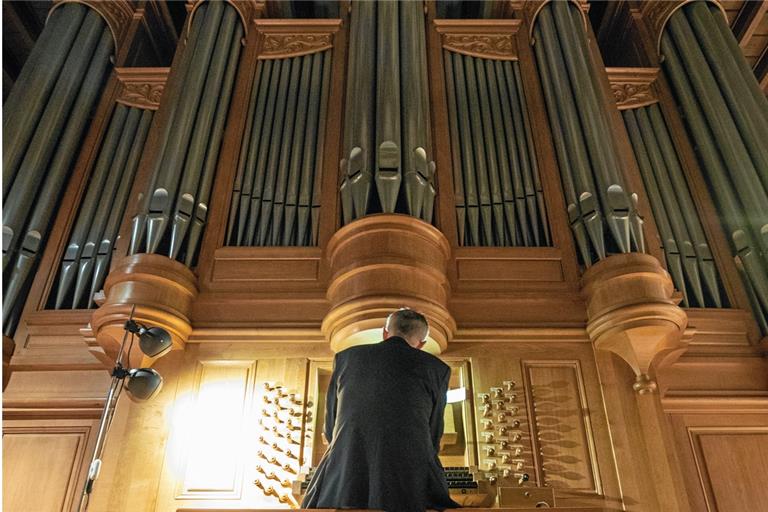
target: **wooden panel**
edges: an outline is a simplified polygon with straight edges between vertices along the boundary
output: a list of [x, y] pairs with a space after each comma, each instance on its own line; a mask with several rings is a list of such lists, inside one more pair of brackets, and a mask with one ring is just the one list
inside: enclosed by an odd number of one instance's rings
[[703, 459], [699, 468], [701, 477], [707, 480], [711, 488], [711, 500], [708, 504], [709, 509], [722, 512], [748, 510], [768, 510], [768, 488], [765, 484], [765, 475], [768, 475], [768, 428], [761, 432], [735, 432], [723, 433], [692, 430], [691, 434], [698, 443], [699, 452]]
[[200, 361], [197, 367], [194, 390], [194, 399], [189, 409], [189, 416], [184, 422], [185, 434], [182, 438], [187, 458], [179, 488], [177, 498], [239, 498], [241, 494], [243, 466], [241, 441], [246, 427], [245, 423], [249, 399], [252, 392], [255, 364], [250, 362], [232, 361]]
[[67, 421], [44, 425], [39, 422], [7, 422], [3, 432], [3, 510], [10, 512], [47, 511], [68, 511], [79, 501], [81, 480], [81, 471], [91, 447], [88, 442], [94, 422], [80, 423]]
[[213, 282], [279, 281], [313, 281], [318, 279], [320, 264], [321, 251], [317, 248], [299, 249], [301, 248], [279, 249], [247, 248], [234, 248], [229, 247], [217, 249], [214, 260]]
[[486, 250], [482, 248], [458, 249], [456, 256], [457, 276], [459, 281], [521, 281], [544, 282], [564, 282], [561, 252], [559, 249], [547, 248], [524, 248], [508, 249], [503, 251], [493, 248]]
[[523, 361], [524, 374], [534, 434], [534, 453], [538, 454], [543, 483], [552, 487], [586, 491], [601, 494], [601, 486], [596, 465], [596, 458], [585, 388], [578, 361]]

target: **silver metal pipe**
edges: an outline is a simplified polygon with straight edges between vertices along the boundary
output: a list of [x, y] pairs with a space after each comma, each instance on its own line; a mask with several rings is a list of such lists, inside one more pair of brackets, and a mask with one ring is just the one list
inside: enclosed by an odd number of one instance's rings
[[[313, 56], [304, 56], [300, 58], [302, 63], [295, 122], [290, 157], [290, 164], [287, 172], [288, 180], [283, 194], [284, 210], [284, 220], [282, 227], [280, 246], [301, 245], [301, 243], [292, 243], [296, 231], [295, 226], [298, 209], [298, 197], [300, 184], [309, 178], [308, 173], [311, 169], [306, 169], [303, 159], [306, 155], [306, 148], [315, 147], [316, 123], [310, 116], [309, 109], [314, 109], [316, 115], [321, 90], [312, 88], [312, 79], [316, 78], [315, 85], [319, 85], [320, 69], [317, 70], [317, 77], [313, 76]], [[309, 137], [307, 132], [311, 132]]]
[[695, 38], [685, 17], [673, 15], [668, 22], [669, 33], [679, 51], [691, 84], [699, 97], [702, 111], [713, 134], [719, 142], [718, 147], [728, 169], [745, 211], [750, 212], [746, 218], [751, 226], [754, 237], [764, 252], [768, 251], [768, 211], [765, 207], [768, 202], [768, 193], [764, 190], [752, 161], [734, 123], [699, 47], [693, 44]]
[[382, 210], [386, 213], [394, 213], [402, 178], [401, 120], [400, 60], [398, 42], [400, 38], [398, 18], [399, 3], [391, 0], [384, 0], [376, 3], [377, 8], [376, 87], [376, 161], [375, 182]]
[[472, 134], [469, 111], [467, 85], [465, 75], [462, 55], [453, 52], [452, 57], [456, 89], [456, 94], [458, 109], [459, 142], [461, 150], [462, 168], [466, 197], [466, 211], [469, 229], [464, 241], [466, 245], [480, 245], [480, 230], [479, 225], [480, 219], [478, 190], [473, 153]]
[[304, 83], [303, 75], [305, 57], [294, 57], [292, 64], [292, 71], [287, 100], [287, 105], [278, 167], [271, 212], [271, 235], [269, 239], [269, 245], [275, 246], [279, 245], [282, 238], [282, 228], [286, 191], [291, 170], [291, 157], [293, 153], [293, 146], [297, 143], [293, 138], [297, 130], [296, 124], [298, 95], [300, 86]]
[[660, 188], [655, 177], [652, 164], [633, 109], [627, 109], [622, 112], [632, 146], [653, 211], [661, 241], [661, 245], [667, 261], [667, 267], [677, 290], [683, 292], [683, 306], [688, 307], [690, 303], [682, 267], [680, 252], [669, 221], [669, 214], [661, 197]]
[[452, 164], [454, 195], [454, 200], [456, 208], [458, 237], [459, 244], [464, 246], [465, 242], [466, 211], [461, 149], [458, 122], [458, 111], [455, 80], [451, 53], [444, 49], [443, 54], [443, 60], [446, 77], [446, 89], [452, 159]]
[[[30, 140], [51, 100], [62, 102], [68, 98], [55, 97], [52, 93], [54, 86], [60, 80], [60, 73], [66, 60], [80, 55], [80, 49], [74, 45], [84, 19], [90, 10], [81, 5], [61, 6], [61, 13], [53, 15], [48, 26], [43, 31], [44, 35], [41, 39], [40, 52], [45, 52], [37, 59], [27, 63], [26, 67], [34, 66], [20, 84], [13, 88], [18, 92], [12, 91], [6, 103], [9, 107], [3, 114], [3, 195], [4, 201], [10, 193], [10, 189], [19, 173], [19, 166], [27, 151]], [[39, 57], [34, 51], [31, 57]]]
[[149, 200], [149, 212], [147, 218], [147, 253], [156, 253], [164, 237], [170, 220], [171, 208], [175, 201], [180, 178], [183, 174], [183, 167], [202, 94], [207, 73], [214, 50], [218, 32], [226, 4], [222, 2], [211, 2], [205, 14], [205, 22], [201, 29], [200, 39], [195, 48], [183, 89], [171, 132]]
[[506, 93], [506, 88], [500, 86], [496, 69], [502, 63], [488, 59], [484, 60], [489, 89], [490, 109], [495, 149], [498, 155], [499, 193], [501, 197], [503, 213], [497, 221], [504, 226], [503, 235], [499, 245], [512, 246], [518, 245], [518, 239], [515, 213], [514, 208], [514, 189], [510, 172], [509, 162], [510, 158], [507, 151], [507, 143], [502, 115], [501, 96]]
[[322, 61], [322, 86], [321, 101], [318, 116], [319, 117], [318, 124], [316, 163], [313, 168], [314, 172], [312, 190], [312, 200], [311, 219], [312, 223], [311, 240], [311, 245], [318, 246], [319, 234], [321, 201], [322, 197], [322, 184], [324, 157], [325, 141], [325, 126], [328, 116], [328, 100], [330, 93], [331, 72], [332, 66], [332, 54], [330, 50], [326, 50], [323, 54]]
[[223, 78], [222, 91], [208, 140], [206, 158], [197, 192], [197, 203], [186, 245], [185, 265], [191, 267], [197, 255], [200, 241], [207, 218], [209, 200], [219, 155], [220, 148], [224, 133], [226, 119], [228, 114], [240, 55], [242, 37], [244, 30], [241, 24], [237, 22], [230, 46], [226, 71]]
[[461, 56], [463, 61], [466, 80], [466, 87], [468, 95], [469, 116], [472, 138], [472, 146], [475, 164], [474, 169], [477, 182], [480, 215], [482, 228], [481, 237], [476, 245], [488, 245], [493, 243], [492, 218], [492, 205], [488, 173], [488, 166], [485, 153], [485, 144], [482, 138], [483, 134], [480, 101], [479, 103], [478, 85], [473, 58], [466, 56]]
[[73, 299], [71, 305], [72, 309], [77, 309], [82, 301], [84, 293], [88, 290], [96, 261], [96, 256], [111, 210], [116, 207], [115, 196], [122, 180], [125, 168], [141, 115], [140, 109], [130, 107], [119, 138], [119, 142], [112, 159], [107, 177], [101, 189], [97, 207], [90, 221], [90, 227], [80, 254], [76, 261], [77, 269], [77, 276], [75, 280]]
[[148, 109], [142, 111], [139, 125], [134, 136], [130, 153], [127, 160], [121, 182], [115, 196], [112, 208], [99, 245], [86, 307], [93, 307], [93, 296], [102, 288], [108, 272], [114, 246], [118, 236], [120, 225], [127, 205], [127, 201], [134, 181], [135, 175], [146, 141], [154, 112]]
[[179, 111], [179, 106], [183, 93], [183, 86], [186, 80], [190, 64], [194, 56], [195, 49], [200, 39], [201, 28], [203, 25], [208, 7], [207, 3], [202, 3], [193, 19], [192, 26], [189, 31], [187, 42], [177, 68], [174, 73], [173, 82], [177, 89], [172, 92], [176, 94], [169, 94], [163, 102], [163, 109], [168, 108], [168, 114], [159, 136], [160, 146], [154, 158], [148, 178], [148, 182], [144, 192], [139, 195], [137, 213], [132, 220], [131, 235], [128, 254], [132, 255], [140, 252], [145, 243], [146, 222], [149, 211], [152, 193], [162, 168], [163, 156], [167, 150], [171, 134], [176, 125], [176, 117]]
[[488, 80], [485, 71], [485, 66], [482, 59], [470, 57], [475, 67], [480, 105], [480, 115], [482, 123], [482, 131], [478, 134], [478, 138], [484, 141], [489, 191], [490, 195], [493, 230], [494, 236], [486, 240], [486, 245], [493, 246], [504, 246], [504, 218], [498, 160], [496, 151], [489, 98]]
[[18, 246], [31, 206], [35, 200], [51, 158], [56, 148], [56, 143], [65, 127], [91, 58], [105, 29], [104, 23], [95, 11], [89, 11], [75, 39], [73, 50], [68, 56], [52, 90], [50, 98], [35, 129], [6, 201], [3, 210], [3, 248], [6, 253], [13, 253]]
[[37, 207], [31, 210], [30, 216], [16, 261], [10, 277], [5, 283], [4, 304], [4, 332], [8, 335], [12, 335], [20, 308], [17, 303], [41, 253], [54, 213], [54, 209], [70, 170], [91, 112], [100, 92], [104, 76], [109, 65], [109, 56], [113, 47], [111, 34], [105, 30], [85, 76], [72, 110], [73, 114], [70, 118], [58, 144], [39, 196], [47, 199], [38, 203]]
[[[227, 237], [228, 245], [241, 245], [245, 228], [255, 167], [255, 154], [258, 144], [264, 119], [264, 111], [266, 104], [266, 93], [272, 60], [258, 60], [256, 67], [254, 81], [252, 85], [245, 125], [239, 153], [237, 169], [230, 206], [230, 213], [228, 219]], [[233, 233], [236, 225], [237, 232]], [[252, 153], [254, 158], [249, 159]]]
[[518, 63], [513, 61], [511, 65], [517, 89], [517, 93], [520, 104], [526, 144], [529, 157], [529, 162], [535, 190], [536, 200], [535, 202], [538, 210], [541, 229], [544, 235], [544, 242], [548, 247], [551, 243], [551, 239], [543, 193], [543, 189], [541, 184], [538, 165], [528, 112], [528, 105], [525, 94]]
[[270, 226], [273, 220], [271, 213], [278, 168], [280, 161], [282, 143], [287, 135], [286, 131], [286, 111], [289, 86], [297, 77], [299, 68], [295, 57], [284, 63], [281, 72], [280, 83], [276, 106], [273, 134], [269, 148], [269, 155], [263, 187], [261, 194], [261, 206], [258, 229], [255, 237], [259, 246], [263, 246], [267, 244]]
[[261, 136], [259, 140], [251, 139], [258, 144], [257, 160], [254, 172], [254, 179], [245, 233], [245, 245], [250, 246], [254, 245], [261, 206], [262, 193], [267, 172], [268, 163], [272, 154], [271, 149], [273, 139], [277, 140], [280, 136], [281, 125], [276, 122], [276, 110], [280, 96], [285, 90], [285, 86], [290, 70], [290, 62], [286, 60], [273, 60], [272, 65], [272, 70], [269, 82], [268, 96]]
[[178, 188], [174, 207], [168, 256], [172, 259], [177, 259], [186, 237], [195, 210], [199, 180], [206, 155], [207, 143], [210, 137], [213, 120], [222, 92], [222, 79], [225, 72], [236, 23], [240, 25], [238, 16], [234, 8], [228, 8], [224, 13], [218, 32], [195, 120], [191, 137]]
[[77, 263], [86, 240], [88, 230], [95, 213], [103, 186], [108, 176], [113, 158], [120, 139], [129, 108], [119, 103], [114, 109], [107, 133], [103, 140], [98, 156], [89, 180], [89, 186], [79, 210], [78, 218], [69, 237], [69, 241], [63, 255], [59, 275], [55, 305], [55, 309], [61, 309], [65, 299], [73, 286], [77, 268]]

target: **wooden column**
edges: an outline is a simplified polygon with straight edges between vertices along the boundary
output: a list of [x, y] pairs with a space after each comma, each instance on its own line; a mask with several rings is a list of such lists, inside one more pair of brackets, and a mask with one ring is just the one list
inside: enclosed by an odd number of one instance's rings
[[[596, 361], [603, 391], [605, 409], [613, 437], [617, 467], [623, 490], [623, 501], [628, 510], [657, 511], [690, 511], [682, 478], [682, 474], [667, 418], [662, 408], [654, 378], [656, 368], [677, 358], [685, 351], [687, 344], [684, 334], [687, 323], [686, 313], [677, 306], [681, 295], [674, 290], [671, 278], [654, 257], [643, 254], [623, 254], [606, 258], [586, 271], [582, 280], [582, 292], [587, 302], [588, 321], [587, 330], [596, 350]], [[627, 364], [634, 374], [634, 382], [627, 368]]]

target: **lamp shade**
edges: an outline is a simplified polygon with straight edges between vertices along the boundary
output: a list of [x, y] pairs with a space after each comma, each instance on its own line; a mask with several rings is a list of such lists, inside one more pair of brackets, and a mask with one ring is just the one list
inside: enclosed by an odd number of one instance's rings
[[140, 402], [148, 400], [155, 396], [162, 388], [163, 380], [161, 375], [153, 369], [149, 368], [141, 368], [137, 369], [131, 369], [128, 373], [124, 386], [129, 396], [133, 401]]
[[169, 351], [172, 347], [172, 340], [170, 334], [165, 329], [158, 327], [153, 327], [146, 329], [142, 329], [139, 334], [139, 345], [142, 352], [150, 357], [158, 357], [163, 355]]

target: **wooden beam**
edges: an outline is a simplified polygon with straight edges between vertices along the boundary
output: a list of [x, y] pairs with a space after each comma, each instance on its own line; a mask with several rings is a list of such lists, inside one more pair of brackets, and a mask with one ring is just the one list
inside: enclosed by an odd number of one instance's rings
[[739, 46], [745, 50], [749, 42], [760, 23], [768, 8], [768, 0], [760, 0], [758, 1], [744, 1], [731, 27]]
[[753, 70], [762, 90], [766, 94], [768, 94], [768, 46], [763, 48], [763, 49], [753, 68]]

